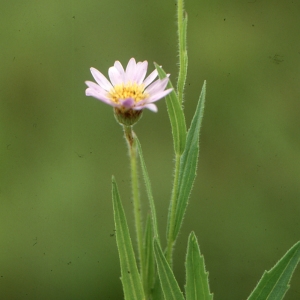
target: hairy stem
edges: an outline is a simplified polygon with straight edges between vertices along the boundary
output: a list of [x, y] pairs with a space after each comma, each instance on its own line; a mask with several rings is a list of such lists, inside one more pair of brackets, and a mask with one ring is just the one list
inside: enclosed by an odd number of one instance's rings
[[177, 16], [178, 38], [178, 43], [179, 65], [179, 70], [177, 86], [177, 91], [179, 102], [182, 103], [183, 101], [183, 91], [185, 83], [186, 75], [186, 64], [187, 62], [185, 61], [186, 55], [186, 50], [185, 46], [186, 44], [185, 37], [185, 33], [183, 21], [184, 9], [184, 1], [182, 0], [178, 0], [177, 3]]
[[139, 190], [138, 181], [137, 158], [137, 153], [136, 144], [134, 140], [135, 134], [132, 129], [132, 126], [124, 126], [124, 133], [126, 141], [128, 146], [130, 159], [131, 175], [132, 195], [133, 199], [134, 215], [136, 233], [137, 237], [138, 251], [140, 273], [142, 277], [142, 283], [143, 281], [144, 268], [143, 263], [143, 234], [142, 225], [141, 208], [141, 204]]

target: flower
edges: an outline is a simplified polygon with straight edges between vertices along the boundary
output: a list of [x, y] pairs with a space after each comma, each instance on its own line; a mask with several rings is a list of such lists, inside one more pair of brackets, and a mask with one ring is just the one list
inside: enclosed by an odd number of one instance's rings
[[147, 61], [136, 63], [135, 58], [130, 58], [125, 71], [120, 61], [115, 61], [114, 66], [110, 67], [108, 71], [110, 81], [100, 72], [94, 68], [90, 69], [93, 76], [97, 84], [90, 81], [85, 82], [88, 87], [85, 92], [87, 96], [91, 96], [115, 108], [115, 113], [122, 114], [126, 117], [131, 116], [140, 115], [143, 109], [146, 108], [154, 112], [157, 112], [157, 107], [154, 103], [169, 94], [173, 89], [165, 89], [168, 83], [169, 78], [167, 77], [154, 81], [158, 74], [157, 70], [155, 70], [145, 79], [147, 71], [148, 65]]

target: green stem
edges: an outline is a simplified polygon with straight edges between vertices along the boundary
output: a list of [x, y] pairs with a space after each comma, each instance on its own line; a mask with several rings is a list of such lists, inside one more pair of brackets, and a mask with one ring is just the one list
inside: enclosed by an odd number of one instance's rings
[[178, 182], [180, 161], [181, 156], [182, 155], [176, 154], [175, 165], [175, 170], [173, 187], [172, 194], [170, 210], [169, 221], [168, 233], [167, 242], [167, 251], [166, 256], [168, 263], [169, 261], [170, 266], [172, 266], [172, 256], [173, 252], [174, 236], [174, 229], [176, 213], [177, 203]]
[[143, 282], [144, 273], [143, 254], [143, 232], [142, 227], [141, 206], [138, 183], [137, 159], [137, 153], [136, 144], [134, 140], [135, 135], [132, 129], [132, 126], [125, 126], [124, 124], [123, 128], [129, 151], [130, 158], [131, 172], [131, 176], [132, 192], [133, 200], [134, 214], [136, 234], [137, 236], [138, 252], [140, 271], [142, 282]]
[[184, 83], [181, 82], [184, 81], [184, 77], [186, 76], [185, 63], [185, 42], [185, 38], [183, 28], [183, 21], [184, 5], [183, 0], [178, 0], [177, 3], [177, 16], [178, 36], [179, 57], [179, 70], [178, 79], [177, 90], [179, 102], [182, 103], [183, 99], [183, 93]]
[[[177, 16], [178, 36], [179, 58], [179, 74], [178, 78], [177, 91], [179, 103], [182, 103], [183, 99], [183, 91], [186, 75], [186, 63], [185, 59], [186, 55], [185, 40], [186, 34], [184, 26], [184, 21], [183, 17], [184, 11], [184, 0], [177, 0]], [[166, 257], [171, 267], [172, 263], [172, 258], [174, 242], [174, 229], [176, 218], [177, 201], [178, 185], [179, 171], [181, 154], [176, 154], [175, 163], [175, 172], [174, 177], [172, 194], [170, 207], [168, 224], [167, 243], [167, 248]]]
[[182, 32], [183, 22], [183, 0], [178, 0], [177, 3], [177, 19], [178, 31], [179, 45], [179, 49], [182, 50], [183, 48], [183, 44], [184, 44]]

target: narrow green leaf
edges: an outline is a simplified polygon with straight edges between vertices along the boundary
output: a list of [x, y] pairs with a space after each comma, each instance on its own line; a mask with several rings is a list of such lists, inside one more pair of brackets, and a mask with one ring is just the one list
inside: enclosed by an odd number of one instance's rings
[[[168, 88], [173, 88], [172, 92], [166, 96], [166, 100], [168, 112], [171, 124], [174, 143], [174, 147], [175, 153], [180, 154], [184, 151], [186, 140], [186, 126], [185, 119], [182, 107], [175, 92], [169, 79]], [[155, 63], [155, 66], [161, 79], [167, 76], [163, 69]]]
[[143, 176], [145, 183], [147, 194], [148, 196], [151, 213], [152, 218], [153, 230], [154, 236], [159, 238], [158, 228], [157, 221], [155, 205], [153, 197], [153, 195], [150, 180], [146, 166], [143, 155], [141, 145], [137, 137], [135, 137], [135, 141], [137, 146], [138, 152], [138, 154], [140, 158], [141, 165]]
[[165, 298], [161, 287], [160, 280], [158, 274], [156, 274], [156, 276], [153, 290], [152, 291], [152, 298], [150, 299], [161, 300], [165, 300]]
[[300, 259], [300, 241], [298, 241], [277, 263], [270, 271], [265, 271], [262, 277], [253, 291], [247, 300], [281, 300], [284, 296], [290, 286], [289, 283], [292, 275]]
[[116, 234], [116, 238], [120, 261], [121, 271], [121, 281], [122, 281], [125, 300], [140, 300], [145, 298], [140, 276], [138, 270], [129, 232], [125, 214], [123, 208], [114, 176], [112, 179], [112, 191], [113, 205], [114, 215]]
[[184, 300], [184, 298], [178, 284], [170, 267], [167, 261], [159, 244], [155, 238], [154, 241], [154, 250], [157, 267], [161, 285], [165, 299], [166, 300]]
[[188, 202], [189, 197], [191, 192], [196, 175], [197, 166], [199, 153], [199, 137], [201, 125], [203, 117], [205, 100], [206, 90], [206, 80], [203, 85], [198, 104], [188, 132], [187, 137], [186, 146], [181, 158], [180, 162], [179, 183], [176, 212], [174, 231], [174, 241], [175, 241], [180, 229], [184, 216]]
[[208, 273], [205, 268], [204, 257], [200, 253], [200, 251], [196, 236], [193, 231], [189, 236], [187, 253], [186, 260], [186, 284], [185, 288], [186, 294], [186, 300], [212, 300], [213, 296], [210, 292], [208, 278]]
[[153, 230], [152, 219], [150, 215], [148, 215], [146, 225], [144, 237], [144, 269], [145, 277], [144, 281], [145, 285], [144, 288], [146, 296], [149, 297], [151, 293], [153, 288], [156, 275], [155, 272], [155, 261], [153, 243]]

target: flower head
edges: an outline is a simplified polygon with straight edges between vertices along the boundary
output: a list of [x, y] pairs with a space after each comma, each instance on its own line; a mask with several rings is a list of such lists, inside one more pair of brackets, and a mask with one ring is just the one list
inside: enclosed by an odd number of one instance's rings
[[120, 61], [116, 61], [113, 66], [109, 68], [108, 72], [110, 81], [100, 72], [94, 68], [90, 69], [93, 76], [97, 84], [90, 81], [85, 82], [88, 87], [86, 90], [86, 95], [91, 96], [115, 108], [115, 113], [123, 114], [128, 116], [139, 115], [144, 108], [147, 108], [152, 111], [157, 112], [157, 107], [154, 103], [170, 93], [172, 89], [165, 89], [168, 83], [168, 77], [154, 81], [158, 74], [156, 69], [145, 79], [147, 71], [148, 65], [147, 61], [136, 63], [135, 58], [130, 58], [125, 71]]

